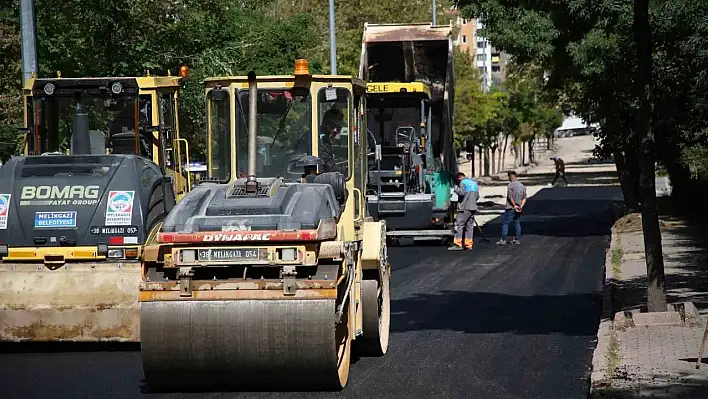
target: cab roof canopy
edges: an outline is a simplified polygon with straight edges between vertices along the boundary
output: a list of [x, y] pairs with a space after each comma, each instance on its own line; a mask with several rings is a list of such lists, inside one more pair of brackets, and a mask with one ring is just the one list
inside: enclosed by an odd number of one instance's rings
[[[307, 79], [314, 83], [351, 83], [355, 89], [366, 90], [366, 82], [357, 77], [346, 75], [308, 75], [304, 76], [286, 75], [256, 75], [257, 82], [271, 84], [284, 84], [285, 87], [294, 86], [296, 79]], [[248, 76], [225, 76], [223, 77], [212, 77], [204, 80], [205, 86], [212, 87], [218, 84], [225, 86], [232, 84], [240, 84], [243, 89], [248, 87]]]
[[71, 78], [60, 77], [54, 78], [31, 78], [26, 80], [24, 89], [34, 91], [42, 91], [46, 84], [51, 83], [55, 86], [55, 94], [60, 95], [66, 90], [73, 92], [76, 90], [88, 89], [92, 89], [104, 87], [110, 91], [112, 84], [119, 82], [125, 89], [150, 89], [166, 87], [179, 87], [183, 78], [179, 76], [144, 76], [140, 77], [93, 77]]
[[429, 23], [399, 24], [373, 24], [365, 23], [364, 36], [364, 43], [387, 42], [424, 41], [429, 40], [433, 41], [448, 40], [453, 31], [450, 25], [439, 25], [435, 26]]

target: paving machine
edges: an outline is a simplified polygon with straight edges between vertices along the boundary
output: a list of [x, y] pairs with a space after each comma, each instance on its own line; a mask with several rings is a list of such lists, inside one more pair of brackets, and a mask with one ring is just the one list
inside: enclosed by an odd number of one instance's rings
[[379, 25], [365, 24], [359, 76], [369, 82], [367, 99], [369, 150], [369, 171], [366, 195], [369, 212], [375, 220], [387, 220], [387, 235], [392, 238], [435, 239], [448, 239], [453, 236], [454, 207], [451, 201], [451, 190], [454, 176], [458, 171], [452, 126], [455, 81], [453, 47], [451, 36], [451, 26], [433, 26], [429, 24], [389, 24]]
[[152, 235], [178, 200], [189, 190], [190, 179], [181, 166], [189, 160], [187, 142], [179, 137], [177, 106], [180, 83], [189, 71], [183, 66], [180, 76], [28, 79], [24, 87], [25, 118], [24, 155], [8, 161], [0, 171], [0, 341], [139, 341], [139, 308], [137, 290], [141, 277], [140, 259], [143, 243]]
[[352, 344], [359, 355], [384, 355], [388, 348], [390, 301], [385, 222], [368, 218], [363, 195], [367, 166], [365, 160], [366, 136], [359, 132], [366, 126], [365, 83], [354, 76], [309, 75], [306, 59], [296, 61], [295, 75], [222, 77], [207, 79], [209, 160], [207, 173], [213, 182], [198, 183], [167, 217], [154, 243], [146, 246], [140, 289], [143, 369], [148, 386], [157, 390], [202, 389], [218, 386], [305, 389], [342, 389], [348, 381]]

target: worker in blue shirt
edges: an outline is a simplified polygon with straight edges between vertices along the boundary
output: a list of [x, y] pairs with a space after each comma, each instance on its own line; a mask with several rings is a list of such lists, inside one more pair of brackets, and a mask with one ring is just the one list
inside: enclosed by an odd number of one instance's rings
[[454, 192], [458, 195], [457, 212], [455, 222], [455, 234], [453, 244], [448, 250], [455, 251], [473, 248], [473, 238], [474, 218], [477, 208], [477, 202], [479, 198], [479, 191], [477, 182], [471, 178], [467, 178], [464, 173], [459, 172], [455, 178], [457, 184], [454, 188]]

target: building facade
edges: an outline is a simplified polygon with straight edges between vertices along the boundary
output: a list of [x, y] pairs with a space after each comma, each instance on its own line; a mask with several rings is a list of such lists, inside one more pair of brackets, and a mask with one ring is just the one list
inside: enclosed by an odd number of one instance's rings
[[504, 82], [506, 75], [506, 67], [510, 57], [505, 53], [494, 48], [488, 39], [479, 35], [479, 31], [485, 27], [480, 21], [474, 19], [470, 20], [463, 18], [459, 15], [459, 11], [453, 8], [449, 14], [452, 18], [454, 24], [457, 28], [457, 35], [453, 40], [454, 44], [471, 57], [471, 61], [478, 69], [482, 78], [481, 82], [483, 90], [488, 91], [494, 83], [497, 85]]

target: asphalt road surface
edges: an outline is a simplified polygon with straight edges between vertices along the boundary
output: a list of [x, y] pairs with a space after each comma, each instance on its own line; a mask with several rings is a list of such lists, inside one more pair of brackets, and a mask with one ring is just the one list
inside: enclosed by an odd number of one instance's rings
[[493, 244], [499, 237], [499, 223], [491, 222], [484, 229], [491, 242], [478, 242], [472, 252], [447, 252], [443, 247], [427, 246], [391, 248], [392, 276], [392, 330], [389, 353], [382, 358], [360, 358], [352, 365], [348, 387], [341, 392], [280, 393], [276, 392], [242, 393], [235, 392], [154, 394], [148, 392], [144, 385], [138, 347], [64, 347], [62, 352], [51, 347], [3, 346], [0, 355], [0, 398], [157, 398], [161, 399], [210, 398], [555, 398], [563, 399], [585, 398], [588, 391], [591, 360], [601, 308], [602, 271], [611, 222], [610, 199], [618, 193], [616, 188], [569, 187], [542, 190], [529, 200], [522, 223], [523, 234], [520, 246], [497, 247]]

